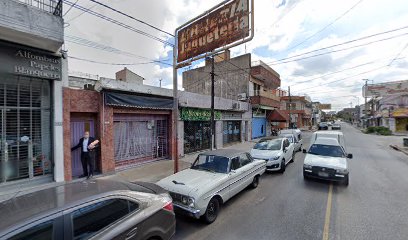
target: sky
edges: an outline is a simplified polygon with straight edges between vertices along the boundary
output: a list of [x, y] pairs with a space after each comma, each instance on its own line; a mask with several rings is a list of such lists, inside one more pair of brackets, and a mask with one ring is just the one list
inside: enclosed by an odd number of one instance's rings
[[[369, 83], [377, 83], [404, 80], [408, 80], [408, 3], [404, 0], [260, 0], [254, 0], [255, 35], [252, 41], [231, 49], [232, 57], [251, 52], [253, 61], [262, 60], [281, 75], [281, 88], [286, 90], [290, 86], [292, 95], [309, 95], [313, 101], [332, 104], [333, 111], [363, 103], [362, 91], [363, 79], [370, 79]], [[79, 9], [64, 5], [65, 37], [65, 48], [70, 56], [68, 66], [72, 74], [86, 73], [103, 77], [114, 78], [116, 72], [126, 67], [145, 78], [144, 84], [159, 86], [161, 78], [163, 87], [172, 88], [172, 47], [84, 12]], [[220, 0], [208, 0], [204, 1], [192, 0], [97, 0], [167, 32], [174, 33], [174, 29], [220, 2]], [[175, 41], [172, 37], [88, 0], [78, 0], [78, 5], [114, 19], [132, 27], [170, 42]], [[182, 83], [181, 71], [189, 69], [185, 68], [179, 71], [179, 88]], [[192, 67], [199, 66], [203, 63], [197, 62]]]

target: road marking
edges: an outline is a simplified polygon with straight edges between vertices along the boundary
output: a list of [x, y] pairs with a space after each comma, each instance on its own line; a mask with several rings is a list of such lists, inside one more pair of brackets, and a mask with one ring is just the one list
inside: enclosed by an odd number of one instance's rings
[[330, 182], [329, 189], [327, 202], [325, 220], [323, 234], [323, 240], [328, 240], [329, 238], [330, 219], [331, 214], [332, 198], [333, 184], [331, 183]]

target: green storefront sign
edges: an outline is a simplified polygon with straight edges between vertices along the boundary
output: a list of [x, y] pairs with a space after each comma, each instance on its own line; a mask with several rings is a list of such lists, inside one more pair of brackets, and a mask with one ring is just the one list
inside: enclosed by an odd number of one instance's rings
[[[202, 109], [186, 108], [182, 108], [181, 111], [181, 117], [180, 115], [181, 120], [186, 121], [210, 121], [211, 115], [211, 111], [207, 109]], [[221, 112], [219, 111], [214, 111], [214, 116], [216, 120], [222, 119], [221, 118]]]

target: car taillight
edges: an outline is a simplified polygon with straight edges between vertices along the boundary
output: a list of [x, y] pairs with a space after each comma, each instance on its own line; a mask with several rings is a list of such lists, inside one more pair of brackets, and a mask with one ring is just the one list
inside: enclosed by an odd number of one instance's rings
[[174, 209], [172, 202], [171, 201], [167, 203], [166, 204], [163, 208], [164, 209], [168, 211], [172, 211], [173, 213]]

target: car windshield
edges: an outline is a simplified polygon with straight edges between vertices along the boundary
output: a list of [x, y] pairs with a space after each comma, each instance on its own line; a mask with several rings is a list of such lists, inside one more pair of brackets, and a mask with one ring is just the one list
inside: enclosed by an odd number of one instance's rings
[[316, 155], [326, 156], [333, 157], [345, 157], [345, 153], [344, 152], [340, 146], [327, 145], [317, 144], [313, 144], [310, 148], [308, 153]]
[[192, 166], [191, 169], [201, 170], [205, 171], [221, 173], [227, 173], [229, 160], [228, 158], [223, 156], [209, 155], [200, 154], [195, 161]]
[[281, 144], [282, 140], [280, 139], [273, 139], [271, 140], [267, 140], [258, 142], [253, 148], [253, 149], [264, 150], [280, 150], [281, 148]]

